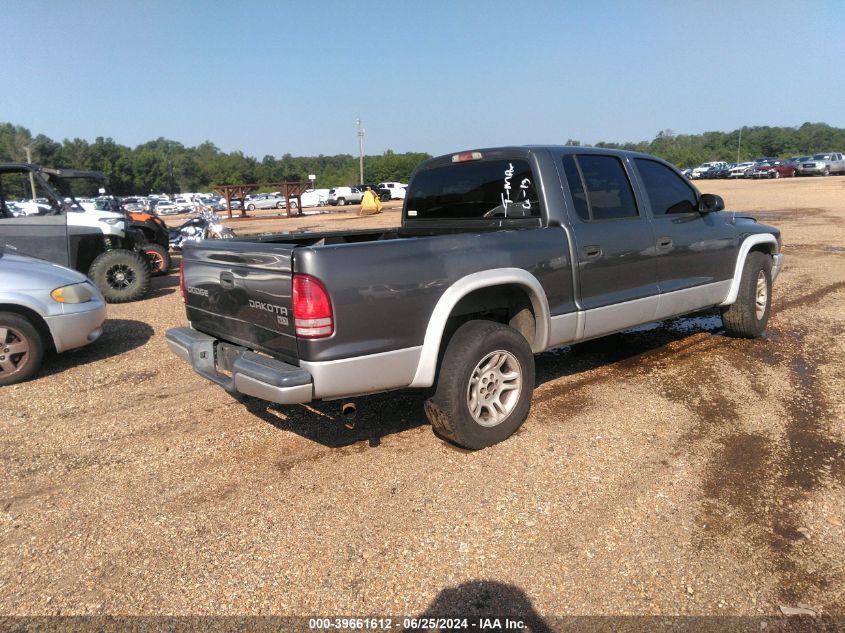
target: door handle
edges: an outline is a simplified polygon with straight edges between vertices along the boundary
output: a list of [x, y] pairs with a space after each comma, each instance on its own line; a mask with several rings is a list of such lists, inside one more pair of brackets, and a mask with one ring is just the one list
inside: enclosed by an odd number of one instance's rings
[[583, 251], [585, 257], [590, 258], [594, 258], [598, 257], [602, 254], [602, 250], [600, 246], [596, 245], [592, 245], [590, 246], [584, 246]]
[[666, 237], [662, 238], [658, 241], [658, 247], [663, 248], [670, 248], [673, 244], [673, 242], [671, 238]]

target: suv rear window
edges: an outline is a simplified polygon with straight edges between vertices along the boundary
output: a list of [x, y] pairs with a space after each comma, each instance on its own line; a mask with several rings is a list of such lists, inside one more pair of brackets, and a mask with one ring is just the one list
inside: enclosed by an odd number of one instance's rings
[[451, 165], [418, 172], [408, 190], [406, 203], [407, 217], [421, 219], [533, 218], [541, 215], [535, 180], [526, 160], [491, 160]]

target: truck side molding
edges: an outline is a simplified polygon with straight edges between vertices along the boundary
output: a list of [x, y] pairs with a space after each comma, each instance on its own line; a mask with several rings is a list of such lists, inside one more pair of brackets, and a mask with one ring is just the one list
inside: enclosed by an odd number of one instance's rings
[[498, 268], [474, 273], [461, 278], [451, 285], [439, 299], [429, 320], [416, 373], [409, 387], [428, 387], [433, 384], [436, 371], [439, 351], [442, 338], [448, 318], [459, 301], [473, 291], [483, 288], [495, 286], [514, 285], [522, 287], [528, 294], [534, 311], [536, 327], [534, 340], [529, 342], [534, 353], [543, 352], [548, 347], [550, 324], [550, 313], [545, 291], [535, 276], [523, 269], [517, 268]]

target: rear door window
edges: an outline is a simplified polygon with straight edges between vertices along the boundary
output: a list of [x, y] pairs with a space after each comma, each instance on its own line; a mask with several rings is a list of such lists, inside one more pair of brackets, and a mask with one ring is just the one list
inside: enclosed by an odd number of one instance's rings
[[407, 192], [406, 208], [408, 217], [422, 219], [536, 218], [542, 215], [534, 176], [527, 161], [519, 159], [476, 161], [434, 168], [417, 173]]
[[575, 156], [568, 155], [563, 158], [564, 169], [574, 200], [577, 214], [582, 220], [592, 222], [598, 221], [637, 218], [639, 214], [632, 188], [621, 162], [616, 156], [584, 154]]

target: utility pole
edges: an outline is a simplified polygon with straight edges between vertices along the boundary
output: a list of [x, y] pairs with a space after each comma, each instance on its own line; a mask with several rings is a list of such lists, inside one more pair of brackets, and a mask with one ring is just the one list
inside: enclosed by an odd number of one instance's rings
[[740, 155], [741, 141], [742, 133], [744, 126], [740, 127], [738, 144], [737, 157], [737, 163], [741, 162], [740, 161]]
[[360, 117], [357, 120], [357, 133], [359, 145], [359, 182], [362, 183], [364, 182], [363, 170], [363, 149], [364, 131]]
[[[30, 171], [29, 176], [31, 191], [31, 199], [35, 200], [36, 196], [36, 192], [35, 185], [34, 176], [32, 171]], [[31, 146], [25, 146], [24, 148], [26, 155], [27, 163], [32, 163], [31, 150]]]

